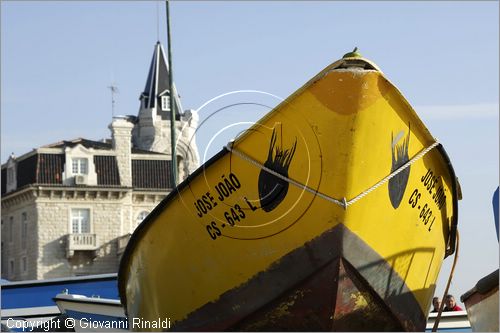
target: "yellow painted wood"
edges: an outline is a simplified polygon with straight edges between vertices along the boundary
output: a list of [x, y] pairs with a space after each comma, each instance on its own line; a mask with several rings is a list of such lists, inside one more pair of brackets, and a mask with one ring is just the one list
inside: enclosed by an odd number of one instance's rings
[[[148, 218], [137, 236], [138, 242], [129, 245], [130, 256], [124, 258], [120, 279], [126, 293], [126, 305], [129, 316], [153, 320], [168, 317], [173, 322], [184, 319], [189, 313], [216, 299], [225, 292], [241, 285], [285, 255], [341, 222], [388, 262], [414, 292], [424, 314], [429, 307], [445, 251], [452, 211], [451, 184], [452, 180], [441, 155], [435, 149], [411, 166], [408, 183], [398, 209], [392, 207], [387, 183], [381, 186], [345, 210], [341, 207], [292, 185], [288, 189], [286, 198], [269, 213], [260, 208], [253, 211], [249, 206], [260, 207], [258, 181], [261, 169], [233, 154], [228, 153], [206, 168], [163, 207], [161, 213], [152, 220]], [[277, 135], [275, 146], [290, 150], [296, 141], [296, 150], [287, 173], [291, 179], [336, 199], [350, 199], [368, 189], [391, 173], [393, 140], [399, 137], [399, 146], [409, 134], [409, 158], [436, 142], [403, 96], [378, 69], [340, 68], [348, 59], [343, 59], [329, 66], [267, 115], [234, 143], [234, 148], [263, 164], [267, 160], [273, 129]], [[240, 186], [226, 198], [220, 198], [216, 186], [231, 179]], [[430, 168], [438, 178], [430, 194], [422, 179]], [[430, 230], [420, 216], [425, 204], [430, 208], [435, 219]], [[216, 206], [199, 218], [195, 205], [198, 199]], [[432, 196], [441, 186], [448, 198], [440, 210]], [[232, 227], [224, 214], [234, 219], [231, 209], [241, 218]], [[418, 202], [412, 207], [418, 194]]]

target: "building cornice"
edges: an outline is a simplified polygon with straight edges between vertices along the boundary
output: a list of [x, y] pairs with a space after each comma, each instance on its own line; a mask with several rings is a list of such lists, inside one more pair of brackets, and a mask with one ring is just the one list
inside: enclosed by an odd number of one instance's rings
[[169, 153], [169, 155], [159, 154], [131, 154], [131, 159], [134, 160], [171, 160], [171, 157]]
[[158, 203], [166, 197], [170, 191], [134, 191], [132, 194], [132, 200], [134, 204], [142, 204], [140, 203], [152, 204], [152, 203], [156, 204]]
[[[32, 150], [20, 156], [15, 158], [15, 162], [18, 163], [36, 154], [65, 154], [65, 148], [63, 147], [58, 148], [44, 147], [40, 147]], [[92, 156], [116, 156], [116, 152], [113, 150], [100, 149], [90, 148], [92, 152]], [[7, 162], [1, 165], [2, 170], [7, 167]], [[143, 159], [154, 159], [149, 157]], [[166, 159], [161, 157], [160, 159]], [[140, 157], [136, 159], [141, 159]], [[136, 155], [139, 156], [141, 155]]]
[[133, 187], [119, 186], [100, 186], [96, 185], [84, 186], [86, 185], [73, 186], [54, 184], [33, 184], [32, 186], [38, 189], [43, 190], [66, 190], [89, 191], [112, 191], [116, 192], [133, 190]]
[[55, 148], [41, 147], [37, 149], [36, 148], [36, 152], [40, 154], [64, 154], [64, 148]]
[[132, 191], [132, 187], [107, 187], [85, 186], [68, 186], [44, 184], [32, 184], [25, 187], [4, 195], [1, 199], [2, 208], [27, 201], [40, 198], [59, 199], [120, 199]]
[[36, 189], [32, 186], [28, 185], [28, 186], [22, 188], [4, 195], [2, 196], [1, 201], [1, 206], [3, 210], [5, 206], [8, 206], [24, 202], [35, 198], [35, 195], [33, 190]]
[[25, 202], [30, 200], [41, 199], [68, 199], [66, 200], [77, 199], [91, 200], [100, 199], [121, 199], [130, 193], [134, 197], [134, 201], [139, 202], [149, 202], [153, 201], [158, 202], [173, 190], [171, 189], [162, 190], [156, 189], [135, 189], [131, 187], [109, 187], [87, 186], [72, 186], [41, 184], [32, 184], [2, 196], [1, 201], [2, 208]]
[[173, 189], [160, 190], [158, 189], [133, 189], [133, 194], [136, 195], [143, 195], [141, 194], [148, 195], [152, 195], [150, 194], [157, 195], [165, 195], [171, 192]]

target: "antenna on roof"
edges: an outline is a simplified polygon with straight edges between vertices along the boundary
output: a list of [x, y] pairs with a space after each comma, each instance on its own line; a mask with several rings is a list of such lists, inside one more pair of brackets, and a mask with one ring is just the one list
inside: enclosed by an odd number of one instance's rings
[[113, 83], [107, 88], [109, 88], [111, 92], [112, 112], [112, 118], [114, 118], [115, 112], [115, 94], [119, 92], [118, 89], [118, 87]]
[[170, 103], [171, 117], [170, 121], [171, 137], [171, 156], [172, 164], [171, 172], [172, 170], [171, 180], [174, 187], [177, 186], [177, 167], [176, 144], [176, 108], [176, 103], [174, 103], [174, 94], [175, 92], [173, 84], [173, 68], [172, 63], [171, 38], [170, 19], [169, 4], [169, 0], [166, 0], [166, 21], [167, 25], [168, 55], [169, 80], [170, 98]]

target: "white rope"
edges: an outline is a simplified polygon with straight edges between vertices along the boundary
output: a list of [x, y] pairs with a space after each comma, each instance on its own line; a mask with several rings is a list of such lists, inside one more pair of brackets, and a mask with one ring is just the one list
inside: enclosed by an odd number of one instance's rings
[[341, 206], [345, 206], [343, 202], [331, 197], [316, 190], [314, 190], [309, 187], [298, 182], [294, 180], [284, 176], [278, 173], [273, 170], [266, 167], [259, 162], [253, 159], [249, 156], [231, 147], [233, 142], [231, 142], [224, 147], [232, 153], [238, 156], [244, 160], [256, 166], [277, 177], [297, 187], [307, 191], [324, 199], [328, 201], [332, 202]]
[[435, 142], [426, 148], [421, 151], [411, 159], [399, 168], [386, 177], [381, 180], [368, 189], [364, 191], [352, 199], [347, 202], [347, 206], [351, 205], [370, 193], [382, 185], [386, 183], [391, 179], [417, 161], [438, 145], [439, 145], [439, 142]]
[[399, 168], [372, 186], [359, 194], [350, 200], [346, 200], [345, 197], [339, 200], [313, 189], [290, 178], [284, 176], [271, 169], [268, 168], [259, 162], [242, 152], [233, 148], [233, 142], [230, 142], [224, 147], [230, 152], [238, 156], [244, 160], [273, 175], [299, 188], [309, 192], [337, 205], [341, 206], [345, 209], [370, 193], [382, 185], [420, 159], [439, 144], [439, 142], [435, 142], [421, 151], [411, 159]]

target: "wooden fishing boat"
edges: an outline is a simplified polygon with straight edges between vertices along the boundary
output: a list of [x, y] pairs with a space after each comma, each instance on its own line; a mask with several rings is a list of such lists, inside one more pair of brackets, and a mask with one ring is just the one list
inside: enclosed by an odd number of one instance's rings
[[10, 329], [21, 331], [53, 331], [58, 328], [61, 331], [72, 331], [72, 327], [66, 327], [60, 310], [52, 298], [63, 290], [85, 295], [97, 295], [104, 298], [118, 298], [117, 281], [117, 273], [111, 274], [105, 274], [91, 275], [76, 277], [68, 277], [38, 280], [32, 280], [11, 282], [7, 281], [1, 283], [1, 323]]
[[[479, 280], [474, 287], [461, 296], [461, 300], [465, 305], [468, 317], [472, 327], [472, 331], [477, 332], [499, 332], [499, 271], [498, 269]], [[499, 186], [494, 192], [492, 201], [494, 218], [496, 232], [498, 240], [499, 200]]]
[[498, 269], [477, 282], [477, 284], [470, 290], [461, 296], [461, 300], [465, 305], [468, 317], [472, 327], [472, 331], [477, 332], [499, 332], [499, 271]]
[[[151, 321], [169, 317], [172, 330], [310, 330], [361, 331], [398, 330], [423, 331], [443, 258], [454, 251], [457, 220], [457, 184], [453, 169], [445, 151], [430, 133], [409, 104], [375, 64], [353, 51], [326, 68], [191, 175], [157, 206], [133, 234], [122, 258], [119, 273], [120, 298], [129, 316]], [[129, 325], [134, 331], [148, 328]]]
[[[439, 332], [470, 332], [471, 328], [466, 311], [451, 311], [449, 312], [442, 312], [437, 330]], [[426, 328], [425, 332], [432, 332], [436, 318], [438, 314], [437, 312], [431, 312], [428, 317]]]
[[111, 331], [113, 332], [128, 331], [128, 322], [121, 304], [119, 300], [115, 299], [102, 298], [98, 297], [88, 297], [83, 295], [73, 294], [61, 294], [56, 295], [53, 299], [60, 311], [69, 318], [73, 319], [74, 327], [75, 332], [100, 332]]

